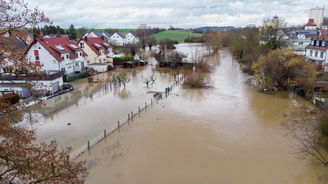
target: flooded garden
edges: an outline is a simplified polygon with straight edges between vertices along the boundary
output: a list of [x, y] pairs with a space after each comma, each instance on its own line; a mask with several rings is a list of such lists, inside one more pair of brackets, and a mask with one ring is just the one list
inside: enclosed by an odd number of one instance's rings
[[[301, 158], [297, 153], [297, 148], [284, 125], [287, 121], [286, 116], [292, 112], [296, 112], [303, 106], [312, 106], [309, 102], [301, 98], [284, 93], [278, 93], [274, 95], [263, 94], [246, 84], [247, 76], [242, 73], [239, 66], [228, 52], [220, 51], [219, 55], [212, 58], [216, 68], [209, 76], [212, 87], [204, 89], [190, 89], [179, 86], [174, 89], [169, 97], [160, 101], [138, 117], [110, 135], [77, 158], [77, 160], [86, 160], [89, 171], [88, 183], [134, 183], [138, 184], [169, 183], [173, 184], [188, 183], [230, 183], [251, 184], [255, 183], [278, 184], [311, 184], [318, 183], [318, 173], [320, 169], [307, 160]], [[53, 98], [34, 108], [33, 113], [39, 119], [38, 123], [33, 125], [40, 141], [48, 141], [56, 139], [60, 146], [70, 146], [77, 149], [109, 127], [113, 125], [153, 97], [149, 91], [162, 91], [176, 81], [169, 69], [156, 70], [154, 64], [129, 70], [121, 69], [97, 75], [99, 83], [88, 83], [87, 79], [80, 80], [72, 83], [75, 90], [64, 95]], [[126, 72], [130, 79], [125, 88], [115, 88], [110, 85], [111, 76], [118, 72]], [[176, 49], [190, 56], [197, 47], [193, 45], [178, 45]], [[154, 72], [156, 79], [155, 85], [147, 87], [142, 79]]]

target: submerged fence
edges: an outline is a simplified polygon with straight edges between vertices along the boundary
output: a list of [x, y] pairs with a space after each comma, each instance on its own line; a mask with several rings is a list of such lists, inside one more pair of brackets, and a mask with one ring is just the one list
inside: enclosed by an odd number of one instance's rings
[[79, 148], [71, 152], [70, 156], [71, 160], [76, 158], [85, 152], [90, 150], [93, 146], [100, 142], [126, 124], [132, 122], [136, 117], [141, 115], [141, 113], [146, 112], [148, 111], [146, 110], [151, 108], [161, 100], [163, 99], [163, 95], [166, 98], [170, 95], [174, 87], [179, 86], [181, 80], [182, 81], [183, 80], [183, 76], [179, 76], [172, 85], [166, 87], [164, 92], [158, 92], [158, 93], [155, 98], [155, 94], [147, 103], [147, 101], [142, 105], [138, 107], [139, 108], [134, 111], [128, 112], [127, 113], [126, 117], [120, 120], [119, 120], [110, 127], [106, 129], [96, 137], [91, 140], [87, 141], [87, 143], [83, 145]]

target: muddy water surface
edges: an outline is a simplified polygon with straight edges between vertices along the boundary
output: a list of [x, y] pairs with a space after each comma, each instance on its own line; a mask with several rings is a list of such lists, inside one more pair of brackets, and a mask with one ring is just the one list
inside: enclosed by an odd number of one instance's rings
[[[173, 76], [160, 70], [155, 70], [156, 83], [148, 88], [143, 82], [143, 78], [149, 77], [153, 70], [153, 66], [147, 66], [129, 70], [125, 69], [120, 69], [94, 76], [95, 79], [99, 79], [99, 83], [88, 83], [88, 79], [83, 79], [72, 83], [75, 90], [69, 93], [55, 97], [46, 101], [41, 105], [33, 107], [33, 112], [40, 117], [38, 123], [34, 124], [39, 141], [44, 141], [57, 140], [60, 146], [64, 147], [69, 146], [75, 149], [79, 148], [103, 132], [103, 130], [108, 129], [112, 126], [117, 124], [117, 121], [127, 117], [131, 111], [137, 112], [138, 106], [143, 106], [145, 102], [149, 103], [153, 94], [147, 94], [148, 91], [164, 91], [166, 87], [172, 84], [174, 80]], [[125, 88], [123, 86], [116, 88], [110, 85], [109, 81], [112, 79], [112, 75], [119, 72], [126, 72], [130, 79]]]
[[98, 184], [125, 184], [129, 183], [140, 184], [179, 184], [183, 183], [196, 184], [204, 183], [215, 184], [311, 184], [317, 183], [317, 169], [307, 161], [299, 159], [294, 146], [283, 125], [285, 121], [285, 114], [297, 110], [300, 105], [310, 105], [302, 99], [295, 97], [290, 97], [286, 94], [269, 95], [261, 94], [244, 83], [246, 78], [240, 71], [238, 64], [234, 63], [230, 55], [226, 53], [221, 53], [220, 63], [212, 74], [213, 88], [204, 90], [176, 89], [171, 96], [153, 107], [129, 124], [125, 126], [78, 158], [78, 160], [86, 160], [90, 173], [87, 183]]

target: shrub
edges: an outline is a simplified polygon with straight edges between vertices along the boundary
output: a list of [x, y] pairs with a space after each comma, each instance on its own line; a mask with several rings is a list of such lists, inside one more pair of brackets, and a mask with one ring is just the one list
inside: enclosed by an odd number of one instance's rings
[[196, 71], [203, 72], [211, 72], [213, 67], [212, 66], [211, 64], [204, 60], [204, 58], [200, 59], [198, 61], [194, 62], [194, 65], [196, 69]]
[[252, 67], [254, 71], [258, 83], [263, 85], [267, 87], [267, 91], [275, 88], [281, 90], [287, 90], [291, 88], [295, 84], [306, 87], [313, 82], [316, 76], [316, 70], [315, 66], [309, 63], [305, 60], [303, 56], [299, 56], [295, 54], [289, 50], [274, 50], [265, 56], [261, 56], [256, 63], [254, 63]]
[[202, 73], [190, 73], [185, 76], [185, 81], [184, 79], [183, 85], [184, 87], [193, 88], [206, 88], [211, 87], [210, 83], [206, 75]]
[[71, 75], [64, 75], [63, 80], [65, 82], [69, 82], [84, 78], [90, 77], [90, 74], [87, 72], [82, 72], [84, 73], [80, 73]]
[[134, 60], [134, 57], [131, 55], [124, 55], [126, 56], [118, 57], [113, 58], [113, 61], [129, 61]]

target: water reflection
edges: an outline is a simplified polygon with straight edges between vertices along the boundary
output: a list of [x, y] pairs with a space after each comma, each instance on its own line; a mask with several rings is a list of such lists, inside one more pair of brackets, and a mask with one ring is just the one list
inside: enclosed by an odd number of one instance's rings
[[[92, 149], [90, 154], [83, 154], [78, 160], [87, 160], [91, 168], [88, 183], [133, 183], [138, 184], [167, 183], [174, 184], [187, 183], [191, 184], [208, 183], [223, 183], [246, 184], [262, 183], [269, 184], [312, 184], [317, 183], [317, 169], [308, 163], [300, 160], [294, 155], [288, 137], [283, 135], [284, 129], [279, 123], [284, 119], [283, 114], [298, 108], [294, 104], [295, 99], [298, 104], [307, 104], [303, 99], [290, 97], [285, 92], [273, 96], [259, 93], [245, 84], [246, 78], [229, 54], [221, 55], [219, 65], [211, 75], [214, 87], [212, 89], [196, 90], [180, 88], [170, 97], [128, 126], [122, 128], [119, 133], [114, 133], [108, 142], [101, 142]], [[168, 72], [162, 72], [161, 77], [166, 76]]]

